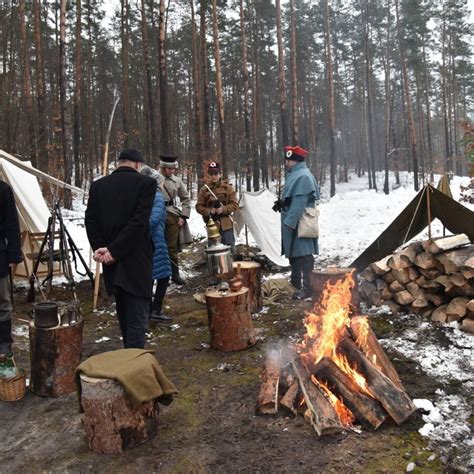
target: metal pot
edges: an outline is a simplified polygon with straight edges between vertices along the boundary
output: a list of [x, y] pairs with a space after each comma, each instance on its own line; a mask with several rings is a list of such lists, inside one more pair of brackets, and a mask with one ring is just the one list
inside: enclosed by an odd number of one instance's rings
[[208, 271], [210, 276], [217, 276], [227, 274], [232, 274], [233, 270], [232, 265], [232, 260], [231, 247], [227, 245], [220, 244], [218, 245], [209, 247], [205, 249], [207, 262]]
[[49, 301], [45, 301], [35, 304], [34, 313], [34, 323], [36, 327], [43, 328], [50, 328], [59, 325], [58, 314], [58, 307], [57, 303]]

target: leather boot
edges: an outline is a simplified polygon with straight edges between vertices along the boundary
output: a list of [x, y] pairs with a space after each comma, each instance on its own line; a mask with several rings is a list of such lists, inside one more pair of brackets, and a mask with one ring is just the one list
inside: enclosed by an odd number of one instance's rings
[[301, 266], [300, 257], [290, 257], [289, 260], [291, 268], [291, 272], [290, 281], [293, 286], [298, 290], [300, 290], [302, 286], [301, 283]]
[[311, 297], [313, 292], [310, 276], [314, 266], [314, 259], [313, 255], [308, 255], [303, 257], [302, 267], [303, 281], [303, 291], [306, 298]]

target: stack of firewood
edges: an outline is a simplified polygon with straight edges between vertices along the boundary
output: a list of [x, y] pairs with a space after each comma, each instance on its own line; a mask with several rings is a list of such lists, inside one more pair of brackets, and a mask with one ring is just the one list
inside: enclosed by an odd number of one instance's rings
[[461, 234], [427, 241], [411, 243], [395, 253], [377, 262], [373, 263], [361, 273], [362, 280], [359, 286], [360, 297], [369, 304], [379, 306], [386, 303], [394, 313], [403, 312], [414, 312], [430, 318], [436, 322], [460, 321], [461, 329], [474, 334], [474, 246], [465, 234]]

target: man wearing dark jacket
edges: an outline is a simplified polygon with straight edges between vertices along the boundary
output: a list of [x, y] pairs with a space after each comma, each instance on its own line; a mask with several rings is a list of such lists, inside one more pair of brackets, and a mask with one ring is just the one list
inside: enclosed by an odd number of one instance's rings
[[152, 266], [153, 250], [149, 224], [156, 188], [156, 181], [139, 173], [143, 160], [141, 153], [133, 149], [125, 149], [120, 152], [117, 169], [109, 176], [104, 177], [92, 183], [90, 188], [88, 204], [85, 215], [85, 223], [88, 237], [94, 253], [94, 259], [102, 264], [107, 293], [115, 295], [117, 315], [122, 333], [124, 348], [144, 348], [149, 315], [152, 290]]
[[14, 276], [16, 265], [22, 261], [20, 229], [19, 224], [18, 215], [12, 190], [9, 185], [0, 180], [0, 355], [6, 355], [12, 353], [12, 341], [11, 332], [12, 324], [11, 320], [12, 306], [10, 284], [10, 275]]

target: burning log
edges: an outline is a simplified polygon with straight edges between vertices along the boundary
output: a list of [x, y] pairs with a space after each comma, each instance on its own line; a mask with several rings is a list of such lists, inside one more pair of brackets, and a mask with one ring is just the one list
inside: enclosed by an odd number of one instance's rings
[[326, 383], [333, 392], [341, 397], [344, 403], [356, 417], [365, 427], [377, 429], [383, 423], [387, 416], [379, 402], [363, 393], [358, 385], [337, 366], [335, 362], [328, 358], [323, 358], [317, 365], [315, 369], [315, 374], [318, 379]]
[[337, 414], [331, 404], [319, 388], [311, 381], [311, 377], [304, 367], [301, 361], [296, 359], [292, 361], [292, 366], [302, 391], [306, 404], [312, 415], [310, 420], [313, 427], [319, 436], [324, 435], [340, 433], [343, 429]]
[[408, 418], [416, 409], [415, 405], [404, 391], [399, 388], [386, 376], [378, 369], [372, 363], [358, 348], [356, 344], [351, 339], [347, 337], [340, 341], [337, 349], [339, 353], [343, 355], [350, 361], [357, 366], [357, 370], [361, 372], [366, 379], [368, 388], [374, 397], [380, 402], [383, 407], [397, 424], [400, 424]]
[[275, 352], [267, 357], [265, 363], [265, 367], [261, 376], [262, 382], [258, 399], [256, 412], [259, 414], [276, 414], [278, 411], [278, 401], [279, 383], [281, 368], [281, 359], [280, 352]]
[[355, 317], [351, 319], [351, 325], [350, 330], [357, 345], [363, 352], [400, 390], [405, 390], [396, 370], [380, 344], [376, 336], [370, 327], [365, 317]]

